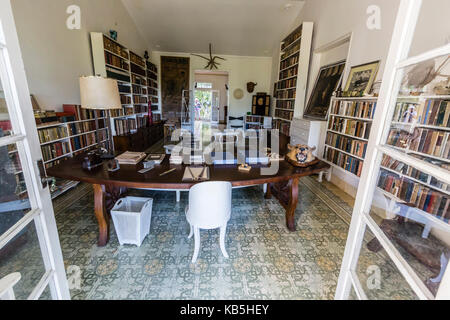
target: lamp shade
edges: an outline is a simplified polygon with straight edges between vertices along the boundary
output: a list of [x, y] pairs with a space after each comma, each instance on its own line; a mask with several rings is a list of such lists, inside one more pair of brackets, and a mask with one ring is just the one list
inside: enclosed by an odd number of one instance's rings
[[85, 109], [105, 110], [122, 109], [121, 101], [117, 81], [113, 79], [104, 78], [102, 77], [91, 76], [87, 77], [80, 77], [81, 107]]

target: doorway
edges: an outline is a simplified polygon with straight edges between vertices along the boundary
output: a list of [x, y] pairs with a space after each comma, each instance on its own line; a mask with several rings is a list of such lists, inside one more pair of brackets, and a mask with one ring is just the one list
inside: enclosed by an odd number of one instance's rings
[[212, 124], [225, 123], [226, 121], [225, 114], [225, 110], [228, 105], [228, 83], [229, 77], [228, 72], [218, 71], [199, 70], [195, 72], [195, 76], [194, 104], [196, 113], [196, 120], [211, 122]]

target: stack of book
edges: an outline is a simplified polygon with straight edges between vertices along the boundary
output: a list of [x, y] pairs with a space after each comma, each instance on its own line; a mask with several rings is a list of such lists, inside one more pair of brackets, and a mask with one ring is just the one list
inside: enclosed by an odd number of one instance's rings
[[141, 161], [147, 156], [146, 153], [140, 152], [130, 152], [128, 151], [124, 153], [115, 158], [119, 163], [120, 164], [124, 164], [135, 165], [139, 163]]

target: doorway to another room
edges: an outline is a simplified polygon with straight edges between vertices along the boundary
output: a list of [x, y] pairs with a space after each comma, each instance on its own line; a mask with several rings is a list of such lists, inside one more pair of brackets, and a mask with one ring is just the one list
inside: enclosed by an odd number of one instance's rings
[[225, 123], [226, 119], [225, 110], [228, 105], [228, 89], [227, 91], [229, 77], [228, 72], [216, 71], [208, 71], [203, 70], [199, 71], [195, 71], [195, 82], [194, 97], [195, 119], [196, 121], [207, 122], [213, 124]]

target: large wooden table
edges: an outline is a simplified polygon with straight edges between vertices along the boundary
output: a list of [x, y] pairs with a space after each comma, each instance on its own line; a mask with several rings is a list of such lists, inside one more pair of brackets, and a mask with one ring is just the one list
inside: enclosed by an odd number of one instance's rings
[[[85, 182], [93, 185], [95, 201], [95, 214], [98, 221], [99, 229], [98, 246], [104, 246], [109, 242], [110, 220], [110, 211], [116, 202], [128, 188], [146, 188], [166, 190], [187, 190], [195, 184], [194, 182], [183, 182], [182, 179], [186, 165], [170, 165], [167, 155], [163, 163], [145, 174], [137, 173], [142, 167], [142, 163], [136, 166], [130, 165], [121, 165], [118, 172], [109, 172], [101, 167], [88, 171], [81, 169], [81, 156], [67, 160], [47, 170], [47, 175], [69, 180]], [[234, 187], [241, 187], [268, 184], [265, 198], [270, 199], [272, 195], [277, 198], [286, 211], [286, 220], [287, 228], [291, 231], [295, 231], [295, 224], [294, 215], [298, 200], [299, 184], [299, 178], [321, 172], [330, 166], [323, 162], [307, 168], [297, 168], [284, 161], [280, 161], [278, 172], [271, 176], [260, 175], [260, 166], [253, 165], [249, 173], [241, 172], [233, 165], [210, 166], [210, 181], [230, 181]], [[176, 168], [176, 171], [161, 177], [160, 174], [172, 168]]]

